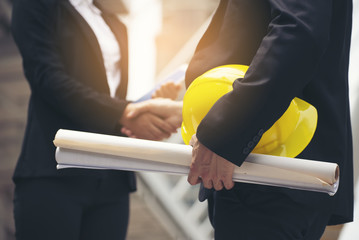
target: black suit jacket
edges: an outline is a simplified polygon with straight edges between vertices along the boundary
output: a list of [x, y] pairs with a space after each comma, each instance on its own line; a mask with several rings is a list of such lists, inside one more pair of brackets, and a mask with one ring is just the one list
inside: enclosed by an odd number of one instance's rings
[[[31, 91], [27, 125], [22, 150], [14, 175], [14, 180], [26, 177], [59, 176], [69, 171], [56, 171], [55, 148], [52, 142], [58, 129], [68, 129], [118, 135], [118, 122], [128, 102], [125, 99], [127, 86], [128, 66], [128, 55], [126, 27], [113, 15], [104, 12], [103, 17], [112, 30], [119, 43], [121, 51], [121, 83], [115, 98], [111, 98], [101, 51], [94, 32], [83, 18], [67, 0], [39, 0], [34, 1], [18, 0], [13, 2], [12, 32], [23, 59], [24, 73], [30, 85]], [[126, 176], [131, 189], [134, 189], [134, 177], [133, 173], [119, 171], [115, 173], [121, 177]], [[103, 174], [104, 172], [92, 170], [83, 172], [91, 172], [91, 174]], [[82, 171], [73, 171], [75, 174]]]
[[[229, 64], [244, 64], [250, 66], [244, 78], [236, 80], [233, 85], [234, 90], [221, 98], [209, 112], [198, 127], [197, 138], [210, 149], [237, 165], [241, 165], [250, 151], [256, 146], [248, 143], [253, 142], [257, 135], [268, 129], [284, 112], [294, 97], [299, 97], [315, 106], [318, 111], [318, 126], [313, 139], [309, 145], [298, 157], [302, 158], [339, 163], [340, 169], [340, 186], [336, 195], [329, 201], [335, 204], [330, 224], [337, 224], [352, 220], [353, 210], [353, 187], [352, 144], [348, 94], [348, 67], [351, 30], [352, 4], [350, 0], [222, 0], [210, 25], [199, 43], [186, 75], [187, 86], [198, 76], [207, 70], [220, 65]], [[297, 199], [312, 201], [329, 197], [318, 194], [282, 189]]]

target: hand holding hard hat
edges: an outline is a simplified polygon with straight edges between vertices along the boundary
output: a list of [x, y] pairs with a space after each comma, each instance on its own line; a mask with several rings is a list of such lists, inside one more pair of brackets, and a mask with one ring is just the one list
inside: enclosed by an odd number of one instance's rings
[[[294, 98], [286, 111], [281, 117], [270, 129], [265, 132], [257, 145], [252, 152], [257, 153], [280, 156], [291, 157], [295, 157], [304, 150], [311, 140], [315, 131], [317, 123], [317, 111], [312, 105], [298, 98]], [[233, 89], [232, 85], [235, 80], [239, 78], [243, 78], [249, 66], [242, 65], [225, 65], [211, 69], [200, 76], [193, 81], [187, 90], [183, 100], [183, 120], [181, 128], [182, 138], [187, 145], [191, 138], [196, 132], [198, 126], [215, 102], [221, 97]]]

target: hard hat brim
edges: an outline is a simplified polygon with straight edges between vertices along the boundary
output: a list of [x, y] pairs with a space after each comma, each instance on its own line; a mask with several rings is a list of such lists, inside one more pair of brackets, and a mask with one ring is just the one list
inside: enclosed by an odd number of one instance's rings
[[[298, 111], [300, 112], [298, 121], [294, 129], [285, 141], [277, 146], [276, 148], [271, 151], [262, 154], [278, 156], [295, 157], [301, 153], [307, 146], [310, 142], [314, 135], [316, 129], [318, 116], [316, 108], [310, 104], [298, 98], [292, 99], [297, 103]], [[254, 149], [252, 153], [260, 153]]]

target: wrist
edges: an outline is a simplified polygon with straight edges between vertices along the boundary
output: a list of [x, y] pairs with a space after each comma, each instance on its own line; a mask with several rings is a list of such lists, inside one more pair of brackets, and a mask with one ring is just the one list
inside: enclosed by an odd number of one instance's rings
[[129, 103], [125, 108], [121, 117], [119, 120], [119, 124], [123, 126], [127, 126], [130, 118], [128, 116], [129, 113], [133, 111], [134, 107], [134, 103]]

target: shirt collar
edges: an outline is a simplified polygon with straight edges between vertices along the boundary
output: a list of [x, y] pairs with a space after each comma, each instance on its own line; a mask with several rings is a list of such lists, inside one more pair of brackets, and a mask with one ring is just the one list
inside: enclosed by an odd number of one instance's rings
[[93, 4], [93, 0], [70, 0], [71, 4], [77, 8], [80, 7], [87, 7], [97, 14], [101, 14], [101, 11]]
[[70, 0], [71, 3], [76, 6], [86, 3], [87, 4], [92, 4], [93, 2], [93, 0]]

